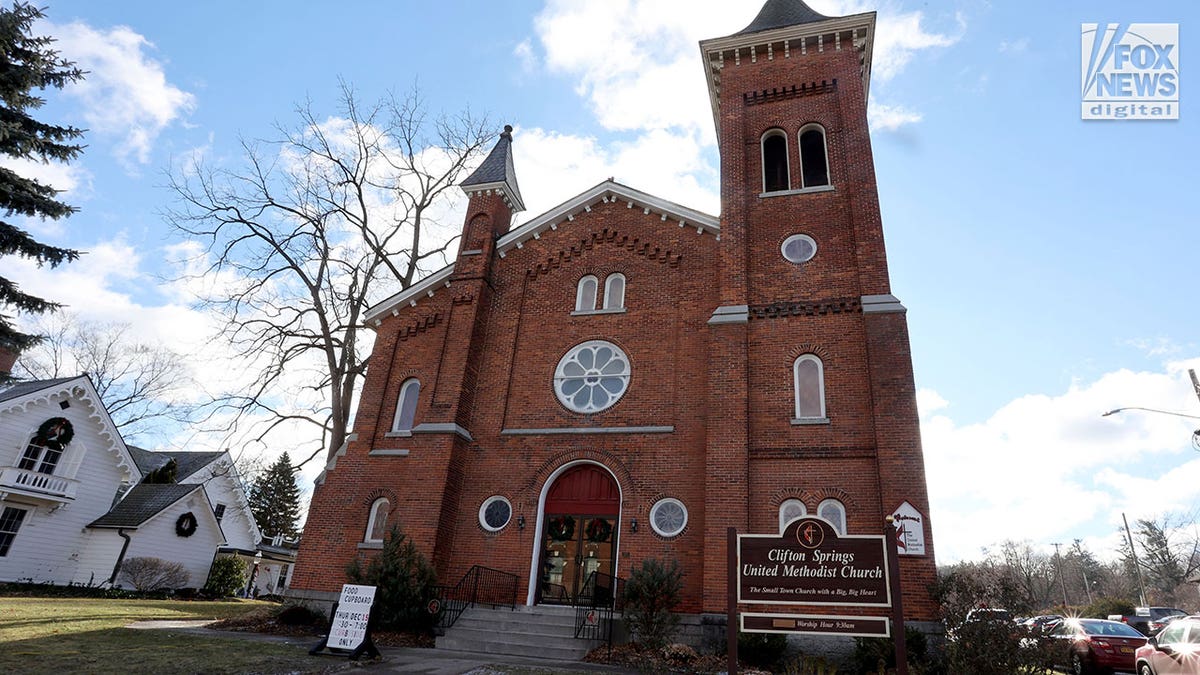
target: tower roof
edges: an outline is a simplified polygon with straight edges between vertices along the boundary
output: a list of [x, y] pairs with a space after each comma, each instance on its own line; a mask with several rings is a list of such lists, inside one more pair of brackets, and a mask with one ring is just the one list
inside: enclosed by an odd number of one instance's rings
[[808, 7], [803, 0], [767, 0], [757, 16], [746, 28], [735, 34], [739, 35], [759, 32], [766, 30], [822, 21], [831, 18], [820, 14]]
[[463, 188], [503, 188], [514, 211], [524, 211], [524, 206], [517, 182], [512, 155], [512, 125], [505, 125], [498, 141], [488, 156], [472, 174], [459, 185]]

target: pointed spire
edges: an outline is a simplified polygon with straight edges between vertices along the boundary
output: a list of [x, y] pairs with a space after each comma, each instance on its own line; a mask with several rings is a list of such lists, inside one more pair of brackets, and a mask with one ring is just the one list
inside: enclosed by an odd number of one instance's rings
[[482, 188], [488, 187], [503, 188], [514, 211], [524, 211], [524, 206], [517, 182], [512, 155], [512, 125], [505, 125], [499, 139], [490, 154], [472, 174], [459, 185], [465, 190], [469, 187]]
[[822, 21], [831, 18], [820, 14], [808, 7], [803, 0], [767, 0], [753, 22], [735, 35], [754, 33], [772, 29]]

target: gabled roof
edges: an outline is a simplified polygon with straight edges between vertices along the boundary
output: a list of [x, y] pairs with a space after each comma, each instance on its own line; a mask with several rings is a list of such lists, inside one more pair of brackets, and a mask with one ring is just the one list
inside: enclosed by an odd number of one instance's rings
[[[513, 127], [506, 125], [492, 151], [484, 161], [460, 186], [469, 193], [490, 188], [502, 188], [513, 211], [523, 211], [525, 207], [518, 188], [511, 148]], [[467, 188], [476, 188], [468, 191]]]
[[[609, 179], [547, 211], [500, 238], [495, 249], [502, 259], [512, 250], [522, 248], [525, 241], [540, 238], [543, 232], [570, 225], [578, 213], [591, 211], [592, 206], [601, 203], [624, 203], [629, 209], [638, 208], [646, 214], [657, 214], [664, 227], [683, 227], [694, 228], [698, 234], [711, 234], [719, 237], [719, 218], [640, 191]], [[451, 264], [404, 290], [378, 303], [364, 313], [364, 322], [377, 327], [386, 313], [396, 315], [404, 305], [415, 306], [420, 297], [433, 295], [438, 288], [450, 286], [450, 279], [455, 267]]]
[[58, 388], [62, 385], [83, 376], [70, 377], [56, 378], [44, 380], [35, 380], [18, 382], [0, 392], [0, 402], [11, 400], [45, 389], [51, 389]]
[[175, 459], [177, 467], [176, 480], [180, 482], [224, 455], [224, 451], [206, 452], [152, 451], [132, 446], [128, 446], [130, 453], [143, 476], [163, 466], [171, 459]]
[[89, 405], [95, 411], [89, 416], [99, 427], [99, 435], [108, 441], [107, 450], [115, 455], [117, 467], [125, 470], [135, 480], [139, 471], [123, 439], [117, 429], [100, 397], [87, 374], [74, 377], [58, 378], [18, 383], [0, 392], [0, 415], [18, 410], [24, 411], [28, 406], [49, 400], [56, 395], [73, 397]]
[[135, 529], [161, 512], [198, 490], [202, 490], [203, 486], [199, 484], [140, 484], [135, 486], [108, 512], [88, 525], [89, 528], [128, 528]]
[[754, 21], [737, 34], [745, 34], [825, 20], [829, 18], [814, 11], [801, 0], [767, 0]]

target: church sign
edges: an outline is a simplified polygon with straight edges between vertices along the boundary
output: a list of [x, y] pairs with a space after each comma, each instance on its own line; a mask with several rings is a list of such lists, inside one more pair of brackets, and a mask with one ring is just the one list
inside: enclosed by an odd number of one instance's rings
[[737, 536], [737, 603], [832, 605], [870, 607], [886, 607], [891, 605], [891, 598], [884, 535], [840, 535], [826, 520], [808, 517], [796, 520], [788, 525], [781, 536], [746, 534]]
[[896, 541], [899, 555], [926, 555], [925, 544], [924, 516], [912, 506], [909, 502], [905, 501], [897, 508], [892, 517], [896, 535]]
[[744, 612], [740, 614], [742, 632], [777, 633], [829, 634], [856, 637], [890, 637], [890, 623], [886, 617], [818, 615], [788, 615]]

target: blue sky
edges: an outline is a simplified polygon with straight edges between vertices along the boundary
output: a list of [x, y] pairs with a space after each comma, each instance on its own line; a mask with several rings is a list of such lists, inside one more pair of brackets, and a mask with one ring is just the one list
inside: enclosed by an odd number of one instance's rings
[[[908, 308], [937, 549], [942, 562], [976, 556], [982, 547], [1010, 537], [1045, 544], [1079, 538], [1108, 549], [1123, 511], [1133, 517], [1200, 508], [1200, 456], [1188, 443], [1197, 421], [1133, 411], [1103, 419], [1099, 413], [1118, 406], [1146, 406], [1200, 415], [1200, 404], [1187, 383], [1186, 368], [1200, 368], [1196, 289], [1200, 236], [1195, 161], [1200, 143], [1187, 59], [1200, 10], [1188, 1], [1107, 2], [811, 0], [812, 7], [830, 16], [877, 9], [879, 20], [871, 94], [873, 145], [894, 292]], [[697, 40], [736, 32], [752, 20], [761, 3], [667, 0], [463, 2], [249, 3], [74, 2], [52, 2], [44, 29], [60, 38], [59, 48], [91, 72], [86, 84], [52, 94], [44, 116], [90, 128], [87, 153], [70, 167], [38, 167], [82, 212], [64, 222], [29, 225], [47, 240], [90, 251], [85, 260], [52, 273], [4, 258], [0, 270], [90, 318], [123, 320], [191, 355], [200, 376], [222, 362], [220, 351], [205, 344], [210, 321], [188, 307], [187, 288], [163, 280], [173, 273], [164, 262], [179, 243], [161, 215], [171, 202], [164, 173], [197, 155], [212, 165], [237, 166], [240, 138], [271, 138], [275, 123], [294, 124], [294, 105], [308, 98], [320, 113], [334, 115], [339, 77], [354, 85], [363, 101], [419, 85], [432, 111], [468, 108], [515, 127], [516, 167], [530, 218], [609, 176], [634, 187], [712, 213], [718, 212], [716, 153]], [[1082, 121], [1079, 114], [1082, 22], [1178, 22], [1181, 110], [1178, 122]]]

